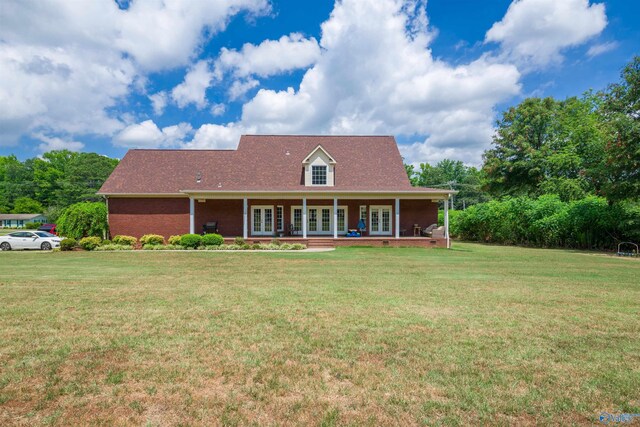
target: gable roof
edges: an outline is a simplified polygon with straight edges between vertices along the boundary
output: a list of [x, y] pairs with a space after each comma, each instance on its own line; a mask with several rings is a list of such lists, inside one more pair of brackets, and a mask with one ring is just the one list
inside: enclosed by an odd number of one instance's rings
[[304, 164], [308, 163], [313, 156], [318, 150], [322, 151], [332, 164], [336, 163], [335, 159], [321, 146], [323, 145], [317, 144], [319, 145], [308, 154], [305, 158], [302, 163]]
[[[272, 135], [243, 135], [236, 150], [143, 150], [137, 149], [129, 150], [97, 194], [108, 195], [146, 194], [161, 195], [178, 195], [186, 191], [195, 192], [237, 191], [242, 192], [281, 191], [427, 191], [444, 193], [448, 191], [412, 187], [407, 176], [395, 139], [391, 136], [322, 136]], [[308, 187], [304, 186], [303, 160], [320, 145], [335, 161], [335, 187]]]
[[43, 214], [39, 213], [36, 213], [32, 214], [0, 214], [0, 220], [30, 220], [39, 217], [43, 217]]

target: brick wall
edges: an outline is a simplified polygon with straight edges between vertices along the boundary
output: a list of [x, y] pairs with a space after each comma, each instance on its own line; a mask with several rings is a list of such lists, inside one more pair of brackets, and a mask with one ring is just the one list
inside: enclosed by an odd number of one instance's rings
[[109, 211], [109, 219], [110, 235], [129, 235], [138, 238], [145, 234], [158, 234], [166, 236], [189, 233], [189, 200], [185, 198], [110, 198], [108, 199]]

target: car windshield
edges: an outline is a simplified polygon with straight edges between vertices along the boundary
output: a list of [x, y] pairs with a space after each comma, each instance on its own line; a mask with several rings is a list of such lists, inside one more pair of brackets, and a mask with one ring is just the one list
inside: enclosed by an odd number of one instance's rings
[[40, 237], [56, 237], [55, 235], [47, 232], [42, 231], [38, 231], [34, 233]]

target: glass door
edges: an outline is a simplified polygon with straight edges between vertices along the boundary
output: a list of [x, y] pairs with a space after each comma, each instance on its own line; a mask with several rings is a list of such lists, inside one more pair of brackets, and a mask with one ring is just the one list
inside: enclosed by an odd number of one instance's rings
[[370, 206], [370, 235], [391, 235], [391, 206]]
[[273, 206], [253, 206], [252, 209], [252, 234], [257, 236], [258, 235], [268, 235], [270, 236], [274, 234], [274, 214]]

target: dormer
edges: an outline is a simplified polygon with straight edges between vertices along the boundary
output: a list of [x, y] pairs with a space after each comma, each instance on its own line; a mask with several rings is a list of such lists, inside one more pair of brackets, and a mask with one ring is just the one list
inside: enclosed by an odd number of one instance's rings
[[336, 161], [333, 158], [320, 144], [303, 160], [303, 162], [305, 181], [305, 186], [334, 186], [335, 168]]

